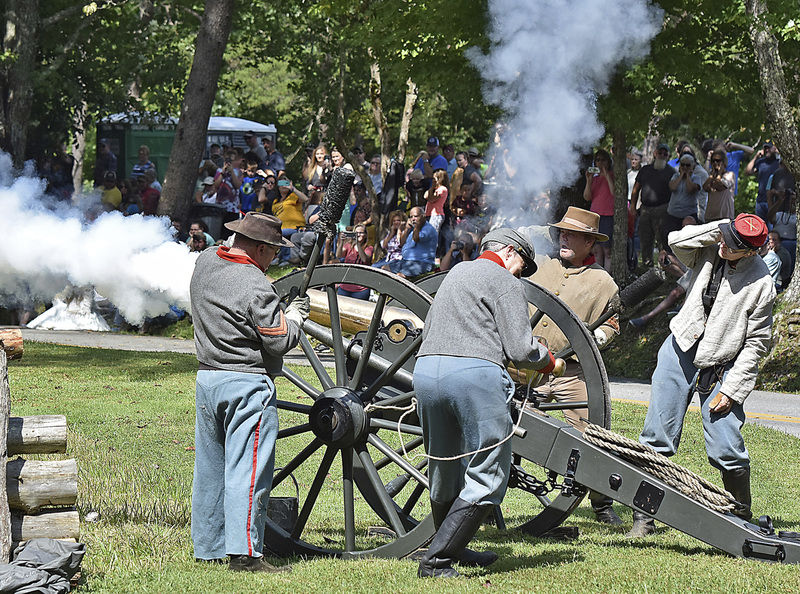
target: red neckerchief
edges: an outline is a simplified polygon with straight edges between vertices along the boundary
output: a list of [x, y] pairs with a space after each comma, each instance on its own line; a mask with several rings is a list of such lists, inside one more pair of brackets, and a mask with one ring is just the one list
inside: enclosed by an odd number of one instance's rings
[[259, 268], [262, 272], [266, 272], [257, 262], [245, 254], [235, 254], [230, 252], [230, 248], [226, 246], [218, 246], [217, 255], [224, 260], [231, 262], [245, 264], [251, 264]]
[[485, 251], [476, 259], [486, 259], [496, 263], [504, 268], [506, 268], [502, 258], [495, 253], [491, 251]]
[[584, 266], [590, 266], [596, 263], [596, 259], [594, 255], [590, 253], [585, 259], [582, 264]]

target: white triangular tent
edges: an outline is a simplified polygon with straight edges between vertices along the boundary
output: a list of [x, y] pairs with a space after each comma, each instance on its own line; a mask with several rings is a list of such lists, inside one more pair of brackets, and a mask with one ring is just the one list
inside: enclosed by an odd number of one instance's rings
[[109, 325], [95, 309], [96, 292], [92, 286], [75, 287], [69, 284], [63, 291], [54, 297], [52, 307], [28, 323], [28, 327], [50, 330], [77, 330], [110, 331]]

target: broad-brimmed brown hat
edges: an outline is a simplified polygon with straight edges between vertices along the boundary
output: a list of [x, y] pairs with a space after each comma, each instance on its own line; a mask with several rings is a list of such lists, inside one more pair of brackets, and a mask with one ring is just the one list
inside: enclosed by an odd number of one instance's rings
[[264, 213], [256, 212], [247, 212], [244, 218], [226, 223], [225, 227], [230, 230], [256, 241], [263, 242], [274, 246], [283, 247], [292, 247], [295, 245], [282, 236], [281, 227], [281, 220], [275, 216]]
[[596, 213], [572, 206], [570, 206], [560, 222], [553, 224], [549, 224], [550, 227], [584, 233], [593, 237], [602, 242], [609, 239], [607, 235], [599, 232], [600, 215]]

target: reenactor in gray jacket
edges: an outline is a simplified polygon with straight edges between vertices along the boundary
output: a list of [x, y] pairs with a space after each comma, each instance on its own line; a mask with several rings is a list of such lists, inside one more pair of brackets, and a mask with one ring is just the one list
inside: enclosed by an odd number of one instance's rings
[[276, 568], [265, 561], [262, 554], [266, 511], [272, 479], [278, 423], [274, 377], [282, 372], [282, 356], [297, 344], [303, 321], [309, 314], [308, 298], [296, 299], [284, 310], [265, 272], [280, 247], [293, 245], [282, 237], [280, 220], [272, 215], [252, 212], [240, 220], [227, 223], [226, 227], [235, 233], [232, 247], [222, 246], [202, 252], [197, 260], [190, 287], [197, 356], [195, 458], [192, 504], [192, 536], [196, 560], [221, 562], [229, 555], [231, 571], [270, 572], [285, 570], [289, 567]]
[[508, 402], [514, 392], [514, 385], [506, 369], [509, 362], [520, 368], [531, 368], [546, 374], [554, 370], [555, 361], [551, 352], [535, 340], [528, 326], [518, 322], [528, 319], [526, 298], [519, 277], [535, 272], [534, 250], [528, 241], [513, 229], [495, 229], [485, 236], [481, 245], [483, 252], [477, 260], [459, 263], [449, 272], [438, 291], [427, 316], [413, 378], [426, 453], [430, 456], [429, 473], [432, 514], [437, 531], [419, 566], [419, 577], [454, 577], [459, 575], [451, 563], [486, 566], [498, 558], [493, 552], [477, 553], [466, 548], [488, 512], [503, 499], [507, 487], [512, 453], [510, 437], [512, 425]]
[[[771, 335], [772, 307], [777, 293], [763, 258], [757, 257], [758, 249], [766, 242], [768, 231], [765, 222], [753, 214], [741, 214], [732, 222], [725, 220], [698, 226], [688, 226], [669, 235], [669, 243], [676, 257], [693, 271], [692, 280], [683, 307], [670, 323], [671, 333], [660, 348], [657, 365], [652, 378], [652, 393], [644, 427], [639, 440], [667, 456], [673, 455], [678, 448], [684, 419], [693, 391], [699, 395], [708, 458], [711, 465], [720, 470], [725, 488], [742, 504], [735, 513], [746, 519], [751, 518], [750, 461], [741, 433], [745, 418], [743, 403], [754, 387], [759, 360], [768, 352]], [[634, 510], [634, 525], [628, 536], [638, 537], [653, 533], [655, 529], [653, 518]]]

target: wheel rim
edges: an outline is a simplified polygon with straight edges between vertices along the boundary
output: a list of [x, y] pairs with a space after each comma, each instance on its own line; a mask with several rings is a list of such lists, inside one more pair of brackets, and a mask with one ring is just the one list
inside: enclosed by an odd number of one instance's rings
[[[278, 400], [281, 425], [276, 446], [276, 466], [284, 466], [274, 476], [274, 487], [279, 487], [294, 472], [311, 479], [298, 498], [298, 517], [290, 529], [268, 519], [264, 543], [278, 555], [308, 555], [403, 557], [423, 545], [434, 535], [433, 521], [427, 514], [425, 463], [409, 463], [402, 455], [403, 446], [414, 453], [422, 451], [421, 433], [416, 413], [410, 414], [397, 431], [401, 410], [364, 408], [371, 405], [407, 407], [412, 400], [411, 375], [415, 353], [422, 339], [419, 331], [389, 333], [386, 317], [390, 300], [394, 308], [401, 306], [423, 321], [432, 300], [428, 294], [398, 276], [370, 267], [354, 265], [316, 266], [309, 287], [322, 289], [330, 312], [330, 329], [308, 319], [299, 345], [309, 362], [313, 376], [310, 380], [284, 366], [283, 376], [305, 394], [302, 403]], [[366, 328], [352, 337], [342, 329], [341, 305], [347, 306], [349, 301], [336, 295], [335, 285], [344, 282], [366, 286], [379, 294]], [[299, 288], [303, 274], [298, 271], [274, 282], [276, 290], [283, 300]], [[395, 536], [388, 542], [358, 535], [359, 525], [373, 521], [384, 524], [377, 529]], [[322, 509], [321, 493], [332, 481], [341, 482], [339, 504]], [[312, 347], [309, 336], [332, 348], [333, 369], [328, 369]], [[308, 527], [313, 515], [323, 527]]]

